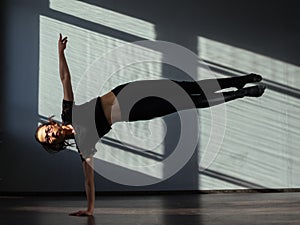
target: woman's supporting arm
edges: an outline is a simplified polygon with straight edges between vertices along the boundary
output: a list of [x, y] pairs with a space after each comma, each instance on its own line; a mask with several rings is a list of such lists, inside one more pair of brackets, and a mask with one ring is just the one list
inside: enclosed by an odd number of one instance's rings
[[82, 210], [69, 214], [72, 216], [89, 216], [93, 215], [94, 211], [95, 197], [95, 191], [94, 178], [93, 159], [92, 157], [88, 157], [90, 158], [86, 158], [84, 162], [83, 160], [83, 167], [85, 178], [85, 186], [87, 201], [87, 210]]
[[93, 159], [91, 156], [90, 158], [86, 158], [83, 164], [85, 176], [85, 187], [87, 199], [87, 212], [91, 214], [93, 214], [94, 210], [95, 198], [95, 191], [94, 178]]
[[66, 48], [67, 41], [67, 37], [62, 38], [62, 36], [60, 33], [58, 44], [59, 64], [59, 71], [61, 80], [63, 87], [64, 99], [69, 101], [73, 101], [74, 99], [72, 87], [71, 82], [71, 78], [70, 73], [64, 51]]

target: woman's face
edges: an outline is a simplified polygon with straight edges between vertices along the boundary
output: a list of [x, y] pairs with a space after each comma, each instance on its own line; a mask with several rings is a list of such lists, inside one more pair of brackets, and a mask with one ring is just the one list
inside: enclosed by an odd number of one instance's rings
[[37, 136], [40, 142], [44, 143], [55, 144], [59, 143], [63, 141], [65, 137], [63, 130], [60, 125], [56, 124], [49, 124], [51, 125], [46, 125], [41, 127], [38, 131]]

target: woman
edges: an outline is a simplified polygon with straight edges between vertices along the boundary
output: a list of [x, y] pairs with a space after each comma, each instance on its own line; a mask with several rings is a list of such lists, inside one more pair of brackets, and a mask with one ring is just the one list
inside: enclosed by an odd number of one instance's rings
[[[261, 82], [262, 77], [255, 74], [232, 78], [214, 79], [204, 80], [196, 82], [185, 82], [171, 81], [175, 84], [180, 86], [191, 99], [193, 105], [188, 104], [184, 101], [175, 107], [170, 103], [162, 98], [153, 96], [146, 96], [128, 108], [128, 103], [134, 95], [141, 93], [136, 90], [140, 89], [144, 93], [155, 90], [159, 92], [166, 92], [165, 86], [168, 88], [169, 80], [147, 81], [140, 81], [124, 84], [117, 87], [108, 93], [91, 101], [79, 106], [73, 104], [74, 100], [69, 69], [67, 63], [64, 53], [67, 42], [67, 37], [63, 37], [60, 33], [58, 44], [59, 58], [59, 68], [60, 76], [63, 88], [63, 97], [62, 124], [55, 123], [50, 118], [48, 123], [42, 125], [37, 128], [35, 136], [37, 141], [49, 152], [58, 152], [68, 146], [68, 139], [75, 139], [76, 144], [82, 160], [85, 177], [85, 186], [88, 204], [87, 210], [72, 213], [69, 215], [82, 216], [92, 215], [94, 210], [95, 195], [94, 186], [93, 155], [95, 152], [95, 143], [103, 136], [110, 131], [112, 124], [121, 121], [129, 121], [148, 120], [170, 114], [180, 110], [184, 110], [192, 107], [201, 108], [208, 107], [244, 97], [260, 97], [264, 92], [265, 86], [261, 84], [250, 87], [244, 88], [247, 83]], [[214, 92], [230, 87], [234, 87], [239, 90], [219, 93]], [[169, 95], [180, 102], [181, 95], [173, 96]]]

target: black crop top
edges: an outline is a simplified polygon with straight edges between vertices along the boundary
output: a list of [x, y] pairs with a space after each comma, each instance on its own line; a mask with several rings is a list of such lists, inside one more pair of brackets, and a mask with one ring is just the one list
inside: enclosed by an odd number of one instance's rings
[[75, 138], [76, 146], [80, 154], [83, 159], [96, 153], [95, 146], [99, 140], [101, 138], [110, 131], [111, 127], [108, 122], [104, 114], [101, 102], [101, 98], [99, 97], [94, 99], [81, 105], [75, 105], [73, 101], [69, 101], [63, 100], [62, 105], [62, 112], [61, 117], [64, 125], [71, 124], [75, 131]]

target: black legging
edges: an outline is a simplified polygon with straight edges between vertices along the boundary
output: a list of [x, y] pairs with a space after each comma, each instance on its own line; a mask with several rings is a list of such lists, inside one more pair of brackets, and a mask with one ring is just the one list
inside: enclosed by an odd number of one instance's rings
[[128, 100], [130, 100], [130, 96], [119, 94], [124, 88], [130, 84], [134, 84], [134, 93], [142, 93], [154, 91], [164, 93], [166, 85], [170, 80], [156, 80], [138, 81], [124, 84], [119, 86], [112, 90], [112, 91], [117, 97], [120, 106], [122, 121], [128, 121], [149, 120], [157, 117], [161, 117], [178, 111], [195, 107], [198, 108], [204, 108], [209, 107], [243, 97], [238, 91], [231, 91], [219, 93], [215, 93], [215, 92], [223, 89], [232, 87], [241, 88], [245, 85], [241, 77], [234, 77], [232, 78], [210, 79], [195, 82], [185, 81], [177, 81], [171, 80], [174, 82], [182, 88], [189, 96], [194, 104], [194, 106], [185, 104], [186, 96], [174, 96], [173, 99], [176, 99], [178, 103], [183, 98], [182, 105], [180, 102], [176, 108], [168, 101], [162, 97], [150, 96], [144, 96], [139, 99], [136, 95], [133, 97], [138, 99], [134, 105], [128, 109], [127, 113], [124, 113], [124, 109], [128, 108]]

